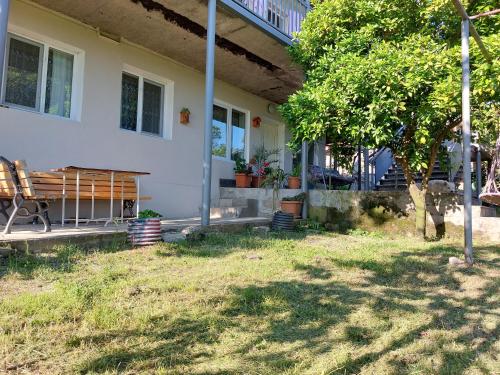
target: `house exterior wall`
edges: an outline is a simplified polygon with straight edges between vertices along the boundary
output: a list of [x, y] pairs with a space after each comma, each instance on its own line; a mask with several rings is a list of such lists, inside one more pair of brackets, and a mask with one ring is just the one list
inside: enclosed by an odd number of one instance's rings
[[[196, 70], [128, 43], [117, 43], [99, 36], [96, 30], [23, 2], [13, 1], [9, 21], [9, 28], [21, 28], [47, 38], [62, 42], [82, 50], [85, 54], [81, 108], [81, 119], [77, 121], [11, 108], [0, 108], [0, 154], [12, 160], [21, 159], [26, 160], [31, 170], [44, 170], [70, 165], [128, 170], [148, 171], [152, 174], [142, 179], [141, 194], [153, 196], [153, 200], [143, 203], [140, 207], [154, 209], [171, 218], [198, 216], [201, 203], [202, 172], [204, 75]], [[173, 101], [171, 118], [165, 125], [171, 130], [171, 139], [150, 136], [120, 129], [121, 76], [125, 65], [129, 65], [173, 82]], [[215, 97], [219, 100], [250, 111], [250, 118], [265, 116], [279, 122], [278, 115], [266, 113], [269, 102], [223, 82], [216, 80]], [[232, 178], [234, 162], [213, 159], [212, 196], [218, 197], [219, 178]], [[190, 122], [187, 126], [179, 123], [179, 111], [185, 107], [191, 110]], [[249, 126], [250, 141], [258, 135], [259, 130]], [[165, 35], [165, 43], [176, 35]]]

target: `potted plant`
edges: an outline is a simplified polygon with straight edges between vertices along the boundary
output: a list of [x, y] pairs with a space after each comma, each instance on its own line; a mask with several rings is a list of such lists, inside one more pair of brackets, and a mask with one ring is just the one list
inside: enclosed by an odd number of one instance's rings
[[281, 210], [284, 212], [292, 214], [296, 218], [300, 218], [301, 216], [302, 206], [306, 198], [306, 193], [301, 193], [297, 195], [290, 197], [286, 197], [281, 200]]
[[252, 170], [252, 187], [257, 188], [261, 187], [265, 179], [266, 174], [268, 174], [271, 170], [272, 164], [278, 162], [278, 160], [270, 158], [279, 154], [279, 149], [271, 150], [266, 150], [264, 146], [261, 146], [256, 149], [255, 154], [250, 163]]
[[190, 110], [187, 108], [182, 108], [180, 112], [180, 123], [185, 125], [189, 123], [190, 119], [189, 120], [190, 114]]
[[288, 188], [291, 189], [300, 189], [301, 185], [301, 176], [300, 178], [301, 172], [301, 165], [297, 164], [292, 170], [288, 178]]
[[235, 173], [236, 187], [239, 188], [246, 188], [250, 187], [252, 179], [251, 172], [251, 168], [246, 164], [244, 159], [237, 153], [234, 157], [235, 165], [234, 169]]
[[161, 241], [161, 217], [162, 215], [150, 209], [139, 212], [139, 218], [129, 221], [127, 230], [128, 234], [128, 239], [132, 244], [134, 246], [138, 246], [151, 245], [160, 241]]
[[287, 176], [283, 169], [279, 167], [275, 168], [270, 168], [270, 171], [266, 175], [266, 177], [263, 182], [263, 186], [267, 188], [267, 187], [271, 187], [273, 190], [273, 208], [272, 206], [273, 211], [276, 211], [276, 200], [279, 199], [279, 194], [280, 190], [283, 186]]

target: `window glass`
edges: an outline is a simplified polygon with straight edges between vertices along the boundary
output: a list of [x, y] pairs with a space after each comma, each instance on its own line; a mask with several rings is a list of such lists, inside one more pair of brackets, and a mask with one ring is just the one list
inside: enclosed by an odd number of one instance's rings
[[226, 157], [227, 153], [227, 109], [218, 106], [214, 106], [213, 111], [212, 136], [212, 154], [215, 156]]
[[6, 76], [5, 98], [5, 102], [35, 109], [39, 108], [38, 98], [39, 99], [41, 59], [42, 51], [41, 46], [11, 37], [9, 40], [9, 53]]
[[161, 135], [162, 131], [162, 114], [163, 92], [163, 87], [159, 85], [146, 81], [144, 81], [142, 124], [142, 131], [145, 132], [157, 135]]
[[139, 88], [139, 78], [125, 73], [122, 73], [122, 87], [121, 110], [121, 128], [136, 131], [137, 125], [138, 104]]
[[47, 73], [47, 80], [45, 106], [45, 112], [51, 114], [57, 115], [69, 118], [71, 114], [72, 76], [73, 78], [73, 65], [74, 59], [73, 55], [58, 51], [51, 48], [49, 50]]
[[231, 156], [232, 160], [236, 160], [237, 156], [241, 159], [245, 159], [245, 127], [246, 123], [245, 118], [245, 114], [236, 110], [232, 110], [232, 135]]

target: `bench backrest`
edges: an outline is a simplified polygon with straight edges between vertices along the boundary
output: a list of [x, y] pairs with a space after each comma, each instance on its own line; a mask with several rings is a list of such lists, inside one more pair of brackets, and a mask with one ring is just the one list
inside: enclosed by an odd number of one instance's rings
[[[96, 200], [109, 200], [111, 197], [111, 185], [110, 176], [106, 175], [87, 175], [82, 173], [80, 176], [80, 182], [79, 195], [80, 199], [89, 200], [92, 198], [92, 191]], [[62, 196], [64, 182], [62, 173], [48, 172], [30, 172], [30, 179], [37, 195], [49, 196]], [[113, 198], [117, 200], [121, 199], [122, 195], [122, 180], [123, 182], [123, 200], [136, 200], [137, 196], [137, 189], [134, 177], [116, 177], [113, 186]], [[67, 199], [75, 199], [77, 188], [77, 175], [66, 173], [65, 191]]]
[[[67, 199], [75, 199], [77, 190], [77, 179], [76, 174], [72, 174], [66, 173], [65, 189], [62, 173], [52, 172], [29, 172], [24, 161], [17, 160], [13, 162], [18, 176], [24, 198], [29, 199], [58, 199], [62, 198], [64, 188]], [[91, 200], [93, 195], [95, 200], [109, 200], [111, 197], [111, 185], [110, 176], [106, 175], [92, 175], [80, 174], [80, 182], [79, 195], [80, 199]], [[137, 200], [137, 190], [135, 178], [127, 176], [118, 176], [115, 180], [113, 186], [113, 198], [119, 200], [123, 197], [124, 200]], [[16, 192], [16, 186], [15, 179], [12, 175], [7, 164], [0, 160], [0, 198], [13, 198]]]
[[[11, 198], [15, 196], [16, 190], [16, 182], [14, 177], [11, 173], [8, 165], [0, 160], [0, 198]], [[26, 163], [20, 160], [13, 161], [21, 187], [23, 196], [26, 198], [30, 198], [35, 196], [35, 191], [30, 179], [29, 174]]]

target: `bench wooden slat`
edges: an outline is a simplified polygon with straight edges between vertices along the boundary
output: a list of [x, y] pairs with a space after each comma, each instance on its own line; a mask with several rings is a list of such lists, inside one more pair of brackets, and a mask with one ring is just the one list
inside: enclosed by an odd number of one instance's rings
[[[36, 191], [42, 191], [46, 190], [57, 191], [63, 191], [63, 184], [47, 184], [35, 183], [33, 185]], [[94, 188], [95, 192], [107, 193], [110, 194], [111, 190], [111, 186], [95, 186]], [[80, 192], [92, 192], [92, 186], [86, 185], [80, 185]], [[123, 190], [126, 193], [136, 193], [136, 187], [124, 187]], [[77, 191], [77, 185], [66, 185], [66, 191]], [[114, 193], [121, 193], [122, 189], [121, 186], [116, 186], [116, 184], [113, 188]]]
[[[34, 171], [30, 172], [30, 177], [49, 178], [58, 178], [62, 179], [63, 174], [58, 172], [47, 172]], [[81, 173], [80, 176], [80, 181], [91, 181], [93, 180], [98, 181], [110, 181], [111, 177], [110, 176], [98, 175], [94, 176]], [[66, 180], [76, 180], [76, 174], [72, 173], [66, 173]], [[126, 176], [122, 179], [127, 182], [135, 183], [135, 178]], [[121, 183], [122, 177], [115, 177], [115, 183], [120, 181]]]
[[[34, 185], [39, 184], [48, 184], [63, 185], [63, 178], [47, 178], [31, 177], [31, 181]], [[109, 188], [111, 185], [111, 181], [95, 181], [94, 186], [107, 187]], [[80, 180], [80, 186], [92, 186], [92, 181], [86, 180]], [[76, 180], [70, 180], [66, 179], [66, 186], [76, 186]], [[135, 188], [136, 184], [133, 182], [124, 182], [123, 185], [125, 187], [131, 187]], [[121, 187], [121, 181], [119, 181], [114, 183], [115, 188], [117, 186]]]

